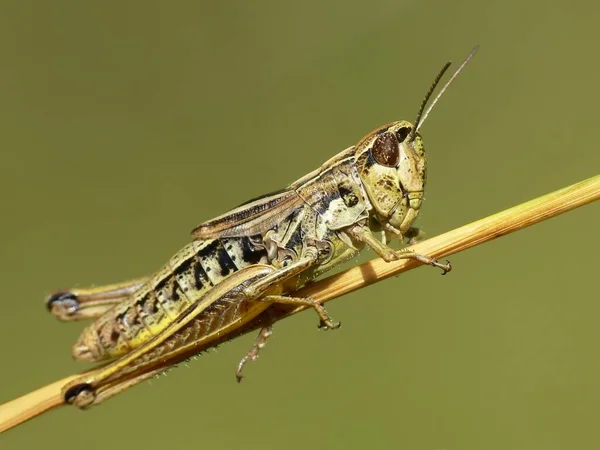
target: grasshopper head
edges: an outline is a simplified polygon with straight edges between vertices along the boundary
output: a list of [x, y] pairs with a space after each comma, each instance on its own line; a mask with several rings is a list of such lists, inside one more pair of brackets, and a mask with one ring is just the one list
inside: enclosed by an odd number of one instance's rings
[[407, 121], [398, 121], [380, 128], [374, 131], [362, 139], [356, 146], [356, 158], [358, 171], [363, 185], [373, 207], [373, 217], [382, 225], [386, 223], [404, 233], [409, 228], [419, 212], [422, 200], [426, 178], [426, 171], [427, 165], [422, 138], [418, 132], [413, 131], [414, 125]]
[[406, 232], [418, 215], [422, 202], [426, 177], [426, 160], [422, 138], [418, 132], [435, 104], [450, 84], [476, 53], [479, 46], [475, 46], [461, 65], [445, 84], [429, 106], [427, 108], [428, 101], [450, 64], [446, 63], [436, 77], [419, 108], [414, 125], [406, 121], [399, 121], [379, 128], [362, 139], [355, 147], [355, 159], [362, 183], [373, 207], [372, 216], [380, 225], [388, 224], [402, 233]]

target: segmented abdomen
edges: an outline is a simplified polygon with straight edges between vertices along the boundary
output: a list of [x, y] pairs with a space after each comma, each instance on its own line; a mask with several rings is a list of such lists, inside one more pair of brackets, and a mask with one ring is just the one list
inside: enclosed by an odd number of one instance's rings
[[89, 361], [95, 361], [117, 357], [127, 353], [161, 332], [212, 287], [221, 282], [234, 272], [250, 264], [267, 263], [267, 253], [263, 247], [254, 245], [252, 240], [247, 237], [195, 241], [187, 245], [171, 258], [169, 262], [127, 300], [117, 306], [85, 328], [73, 350], [74, 358]]

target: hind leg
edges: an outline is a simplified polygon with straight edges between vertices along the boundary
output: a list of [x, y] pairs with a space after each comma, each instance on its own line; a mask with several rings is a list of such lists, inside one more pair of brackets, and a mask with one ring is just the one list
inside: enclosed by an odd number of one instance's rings
[[103, 314], [115, 305], [126, 299], [138, 290], [148, 279], [147, 277], [131, 280], [121, 283], [88, 288], [76, 288], [69, 290], [56, 292], [49, 295], [46, 300], [46, 305], [49, 311], [61, 321], [71, 321], [97, 318]]

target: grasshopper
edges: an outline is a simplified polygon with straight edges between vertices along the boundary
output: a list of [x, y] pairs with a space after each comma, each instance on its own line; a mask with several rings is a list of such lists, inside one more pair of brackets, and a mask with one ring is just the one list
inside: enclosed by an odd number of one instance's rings
[[[47, 308], [60, 320], [96, 319], [86, 327], [73, 347], [74, 359], [93, 362], [113, 360], [106, 365], [82, 376], [64, 388], [65, 400], [81, 408], [87, 408], [160, 371], [168, 360], [191, 346], [210, 346], [250, 323], [274, 304], [302, 305], [311, 307], [318, 313], [321, 329], [336, 329], [341, 323], [332, 320], [322, 305], [312, 299], [294, 297], [296, 290], [368, 247], [385, 260], [413, 259], [441, 269], [443, 275], [452, 269], [450, 265], [406, 249], [395, 250], [386, 244], [392, 239], [411, 242], [421, 237], [421, 231], [413, 226], [422, 205], [427, 167], [423, 141], [419, 131], [431, 109], [449, 85], [476, 52], [476, 46], [426, 110], [430, 98], [451, 63], [447, 62], [435, 79], [420, 107], [414, 124], [401, 120], [379, 127], [313, 171], [282, 190], [251, 200], [224, 214], [201, 224], [192, 231], [193, 241], [176, 253], [166, 265], [151, 276], [113, 285], [56, 292], [47, 298]], [[237, 366], [236, 375], [239, 382], [245, 362], [255, 359], [271, 333], [271, 324], [267, 323], [261, 329], [255, 345]]]

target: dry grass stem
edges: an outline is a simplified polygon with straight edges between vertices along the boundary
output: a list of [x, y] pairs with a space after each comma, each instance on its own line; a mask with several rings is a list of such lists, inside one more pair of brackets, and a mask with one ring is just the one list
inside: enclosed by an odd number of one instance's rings
[[[437, 258], [445, 257], [529, 226], [600, 199], [600, 175], [591, 178], [461, 227], [417, 244], [411, 247], [415, 252]], [[412, 260], [403, 260], [391, 263], [387, 263], [380, 259], [376, 259], [314, 283], [297, 292], [296, 296], [311, 297], [322, 302], [328, 301], [361, 288], [416, 267], [422, 263]], [[0, 406], [0, 432], [5, 431], [51, 409], [62, 405], [61, 388], [76, 376], [70, 376]], [[281, 319], [305, 309], [301, 307], [296, 309], [282, 308], [276, 310], [276, 320]], [[240, 335], [250, 331], [257, 326], [241, 330]]]

